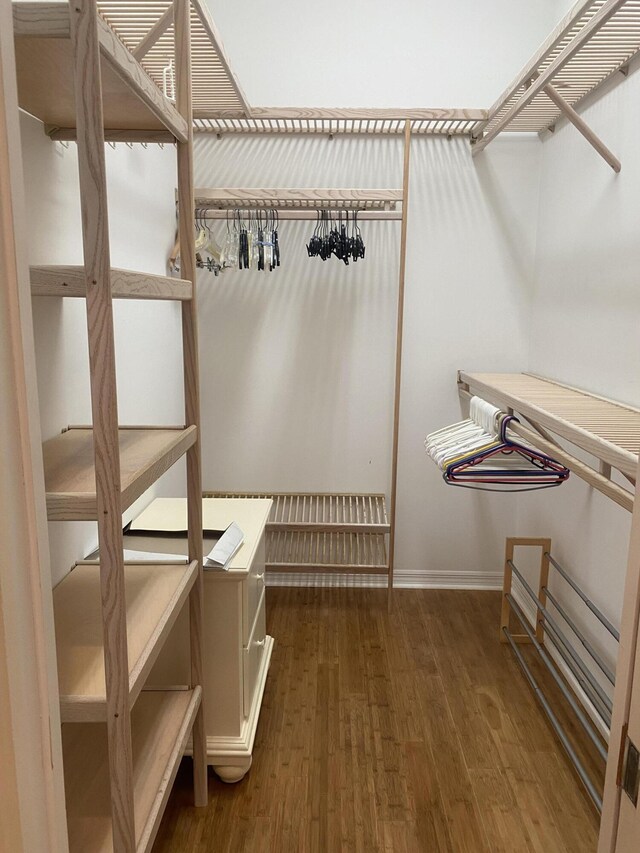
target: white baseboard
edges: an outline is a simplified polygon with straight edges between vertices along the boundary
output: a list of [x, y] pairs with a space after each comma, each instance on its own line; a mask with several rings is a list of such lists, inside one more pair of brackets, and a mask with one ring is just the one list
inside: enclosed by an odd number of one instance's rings
[[[394, 588], [490, 590], [502, 589], [502, 572], [436, 572], [424, 571], [420, 572], [396, 571], [394, 577]], [[315, 572], [285, 573], [269, 572], [266, 576], [266, 585], [277, 587], [342, 587], [365, 588], [386, 588], [387, 584], [386, 576], [375, 575], [331, 574]]]
[[394, 587], [401, 588], [436, 589], [492, 590], [502, 589], [503, 572], [444, 572], [424, 571], [418, 572], [396, 571], [394, 575]]

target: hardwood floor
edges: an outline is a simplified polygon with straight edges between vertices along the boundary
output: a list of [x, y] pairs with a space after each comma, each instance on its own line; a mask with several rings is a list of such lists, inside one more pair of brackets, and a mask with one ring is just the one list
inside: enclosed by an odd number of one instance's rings
[[[597, 845], [598, 817], [518, 667], [510, 649], [498, 642], [500, 594], [495, 592], [396, 590], [392, 610], [388, 612], [386, 590], [274, 588], [268, 589], [268, 629], [276, 641], [255, 747], [253, 768], [239, 785], [225, 785], [209, 770], [210, 805], [202, 811], [191, 807], [190, 762], [184, 760], [154, 848], [155, 853], [264, 853], [340, 853], [350, 851], [398, 853], [592, 853]], [[581, 754], [596, 776], [602, 777], [601, 763], [576, 732]], [[536, 676], [553, 697], [554, 707], [563, 707], [541, 667], [535, 667]], [[569, 716], [560, 714], [564, 723], [574, 732]], [[535, 666], [533, 650], [523, 647]]]

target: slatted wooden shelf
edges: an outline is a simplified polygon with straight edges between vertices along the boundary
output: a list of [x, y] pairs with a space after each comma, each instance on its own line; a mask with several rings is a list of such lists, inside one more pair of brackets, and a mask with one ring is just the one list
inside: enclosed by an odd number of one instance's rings
[[273, 500], [273, 506], [266, 527], [267, 531], [278, 531], [289, 530], [305, 532], [388, 533], [390, 528], [387, 514], [385, 496], [381, 494], [345, 494], [282, 493], [207, 492], [204, 497], [235, 498], [269, 498]]
[[459, 371], [459, 383], [475, 394], [502, 408], [511, 408], [536, 424], [565, 439], [631, 478], [635, 479], [640, 449], [640, 409], [595, 395], [555, 381], [528, 374], [476, 374]]
[[[51, 127], [75, 128], [76, 121], [69, 5], [65, 2], [42, 3], [13, 2], [13, 10], [19, 106]], [[98, 25], [104, 105], [104, 127], [114, 130], [156, 131], [165, 130], [182, 142], [187, 142], [188, 125], [170, 100], [164, 95], [105, 20], [99, 17]]]
[[[96, 722], [106, 720], [105, 674], [99, 564], [81, 562], [55, 587], [53, 600], [56, 631], [56, 648], [62, 722]], [[149, 672], [197, 577], [197, 562], [174, 564], [127, 563], [125, 567], [125, 587], [129, 668], [130, 705], [135, 704]]]
[[287, 572], [309, 572], [307, 571], [382, 574], [388, 574], [388, 562], [385, 537], [390, 530], [384, 495], [359, 493], [205, 492], [204, 498], [270, 498], [273, 502], [266, 528], [266, 567], [268, 571]]
[[363, 210], [394, 211], [398, 203], [402, 202], [402, 189], [307, 188], [293, 189], [245, 188], [195, 188], [195, 207], [202, 209], [222, 209], [270, 207], [285, 210], [302, 210], [322, 208], [349, 208]]
[[342, 109], [282, 108], [252, 107], [248, 118], [231, 111], [196, 110], [194, 116], [194, 129], [201, 133], [268, 134], [391, 135], [403, 135], [408, 120], [412, 135], [429, 135], [450, 137], [469, 135], [476, 124], [487, 119], [487, 110], [459, 109], [370, 109], [364, 108]]
[[[193, 287], [190, 281], [163, 276], [111, 268], [111, 292], [113, 298], [130, 299], [175, 300], [182, 301], [192, 299]], [[37, 296], [66, 297], [86, 297], [85, 271], [83, 266], [30, 266], [31, 294]]]
[[[201, 687], [191, 690], [143, 691], [132, 712], [132, 738], [134, 773], [135, 831], [137, 853], [145, 853], [151, 849], [201, 698]], [[113, 852], [109, 787], [109, 774], [105, 725], [93, 723], [71, 723], [63, 726], [64, 773], [70, 853], [109, 853]]]
[[305, 532], [292, 530], [286, 531], [272, 531], [266, 538], [266, 570], [274, 572], [306, 572], [388, 574], [388, 565], [385, 538], [383, 534], [367, 533]]
[[[174, 56], [174, 34], [172, 0], [155, 0], [151, 3], [146, 0], [97, 0], [101, 14], [139, 61], [152, 79], [162, 88], [163, 82], [163, 72]], [[210, 110], [220, 109], [233, 111], [237, 115], [245, 115], [249, 108], [244, 94], [231, 68], [218, 32], [207, 6], [206, 0], [191, 0], [191, 50], [193, 102], [194, 108]]]
[[640, 0], [620, 0], [612, 3], [606, 0], [579, 0], [559, 24], [513, 82], [490, 109], [487, 121], [479, 122], [473, 131], [474, 135], [480, 133], [541, 131], [553, 125], [561, 114], [559, 108], [537, 84], [548, 83], [573, 107], [622, 69], [626, 68], [640, 52]]
[[[53, 520], [95, 520], [97, 515], [94, 464], [93, 429], [85, 427], [72, 427], [43, 443], [44, 471], [48, 519]], [[119, 428], [121, 479], [121, 510], [125, 510], [195, 443], [197, 431], [195, 425], [184, 428], [124, 427]]]

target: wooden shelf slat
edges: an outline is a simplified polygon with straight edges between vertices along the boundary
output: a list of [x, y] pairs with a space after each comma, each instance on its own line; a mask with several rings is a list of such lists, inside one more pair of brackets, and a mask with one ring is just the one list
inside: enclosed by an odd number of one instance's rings
[[[188, 300], [192, 298], [193, 286], [191, 281], [163, 276], [111, 268], [111, 281], [112, 297], [124, 299]], [[85, 275], [84, 266], [31, 266], [30, 270], [31, 284], [31, 294], [37, 296], [72, 297], [86, 297]]]
[[[43, 448], [47, 512], [49, 520], [96, 520], [96, 511], [93, 436], [93, 429], [73, 427], [45, 442]], [[119, 429], [121, 481], [121, 512], [125, 510], [195, 443], [197, 431], [195, 425], [183, 428], [123, 427]]]
[[[188, 739], [193, 721], [201, 701], [201, 690], [199, 686], [191, 690], [143, 691], [132, 712], [132, 743], [133, 751], [136, 853], [147, 853], [152, 847], [167, 799]], [[106, 726], [99, 723], [68, 723], [63, 726], [64, 773], [70, 853], [112, 853], [112, 844]]]
[[459, 383], [468, 386], [469, 391], [502, 408], [511, 408], [540, 426], [547, 429], [632, 478], [636, 476], [640, 448], [640, 410], [622, 403], [618, 403], [554, 381], [528, 374], [478, 374], [459, 371]]
[[[72, 128], [76, 125], [70, 32], [69, 4], [65, 2], [42, 3], [13, 2], [13, 13], [19, 105], [46, 124], [66, 128]], [[107, 23], [101, 17], [98, 22], [98, 34], [100, 45], [102, 83], [104, 98], [104, 127], [109, 128], [137, 130], [154, 130], [166, 128], [179, 140], [185, 142], [188, 134], [188, 123], [165, 96]]]
[[[56, 632], [56, 645], [61, 713], [62, 722], [91, 722], [104, 721], [106, 717], [105, 679], [99, 566], [95, 563], [80, 563], [55, 588], [53, 597]], [[125, 589], [129, 668], [130, 704], [135, 704], [148, 674], [196, 579], [198, 567], [196, 562], [170, 564], [127, 563], [125, 567]]]

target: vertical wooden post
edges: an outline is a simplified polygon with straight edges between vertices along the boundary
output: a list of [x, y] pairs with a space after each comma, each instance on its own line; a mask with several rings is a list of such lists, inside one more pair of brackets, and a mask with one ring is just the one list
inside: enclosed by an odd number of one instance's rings
[[95, 0], [71, 0], [70, 15], [77, 125], [77, 133], [86, 294], [97, 506], [97, 514], [103, 622], [108, 744], [114, 850], [124, 853], [135, 850], [133, 774], [129, 701], [129, 681], [123, 551], [116, 375], [110, 272], [110, 262], [101, 75], [98, 33], [98, 12]]
[[[640, 464], [637, 474], [634, 506], [623, 599], [620, 633], [620, 641], [616, 671], [616, 679], [604, 789], [598, 848], [598, 853], [611, 853], [623, 847], [617, 845], [622, 793], [621, 783], [626, 733], [630, 717], [634, 684], [634, 675], [640, 643]], [[636, 692], [640, 686], [635, 685]]]
[[503, 579], [500, 627], [499, 639], [501, 643], [507, 643], [508, 639], [503, 632], [503, 628], [510, 629], [510, 617], [511, 609], [506, 597], [512, 590], [512, 577], [513, 573], [511, 568], [510, 561], [513, 561], [514, 551], [514, 538], [507, 538], [505, 548], [504, 574]]
[[[546, 589], [548, 585], [549, 571], [550, 566], [549, 557], [551, 550], [551, 539], [540, 539], [541, 554], [540, 569], [538, 591], [538, 597], [541, 603], [546, 607], [547, 601]], [[544, 617], [541, 609], [537, 607], [536, 628], [536, 637], [539, 643], [543, 646], [545, 633], [544, 626]]]
[[63, 852], [68, 850], [55, 648], [50, 640], [54, 629], [42, 455], [29, 275], [26, 246], [26, 226], [11, 2], [0, 1], [0, 385], [2, 392], [0, 431], [3, 441], [3, 456], [0, 468], [0, 539], [3, 548], [0, 563], [0, 754], [3, 758], [0, 773], [0, 849], [20, 853], [37, 850]]
[[[181, 259], [181, 277], [193, 283], [192, 300], [182, 302], [182, 327], [184, 370], [185, 416], [186, 425], [195, 425], [198, 430], [196, 442], [187, 452], [188, 546], [190, 560], [197, 560], [199, 566], [198, 577], [189, 597], [191, 674], [191, 685], [203, 684], [203, 630], [204, 616], [201, 455], [196, 284], [196, 266], [193, 221], [195, 207], [193, 177], [193, 133], [190, 41], [190, 0], [174, 0], [176, 88], [176, 107], [188, 124], [188, 140], [185, 144], [177, 141], [178, 190], [178, 224]], [[208, 800], [206, 746], [203, 704], [201, 703], [193, 727], [194, 796], [195, 806], [206, 806]]]
[[411, 127], [411, 121], [405, 121], [404, 143], [403, 182], [402, 212], [397, 317], [396, 346], [395, 388], [394, 393], [394, 415], [392, 449], [392, 464], [390, 506], [389, 571], [388, 576], [388, 590], [392, 591], [395, 559], [397, 487], [398, 468], [399, 426], [402, 359], [404, 303], [406, 264], [407, 233], [410, 167]]

